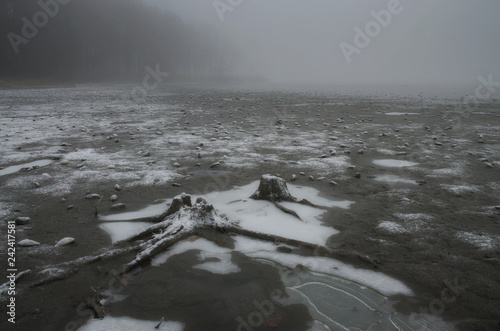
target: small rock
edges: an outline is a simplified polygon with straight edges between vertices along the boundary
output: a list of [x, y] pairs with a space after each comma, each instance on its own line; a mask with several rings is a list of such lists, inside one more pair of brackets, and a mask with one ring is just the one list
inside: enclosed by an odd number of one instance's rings
[[114, 202], [118, 200], [118, 196], [117, 195], [113, 195], [108, 199], [112, 202]]
[[16, 222], [15, 220], [16, 225], [25, 225], [29, 223], [30, 223], [31, 220], [30, 217], [17, 217]]
[[176, 162], [172, 165], [175, 167], [180, 167], [181, 165], [177, 162]]
[[437, 146], [441, 146], [444, 145], [440, 142], [437, 142], [436, 140], [435, 145]]
[[357, 173], [353, 176], [356, 178], [361, 178], [361, 173]]
[[71, 237], [66, 237], [58, 241], [55, 245], [55, 247], [63, 246], [71, 244], [75, 242], [75, 239]]
[[339, 184], [338, 183], [334, 181], [330, 181], [330, 184], [335, 186]]
[[118, 184], [117, 183], [114, 187], [116, 191], [121, 191], [122, 189], [120, 185]]
[[496, 210], [500, 210], [500, 206], [496, 206], [494, 207]]
[[117, 168], [113, 165], [109, 165], [108, 168], [109, 169], [115, 169]]
[[35, 182], [34, 184], [35, 188], [39, 188], [41, 186], [39, 182]]
[[486, 167], [489, 168], [493, 168], [493, 164], [488, 162], [485, 162]]
[[67, 161], [62, 161], [61, 160], [60, 165], [67, 165], [70, 163]]
[[26, 247], [39, 246], [40, 244], [39, 242], [28, 239], [25, 239], [18, 242], [17, 245], [21, 247]]
[[99, 199], [102, 197], [98, 194], [89, 194], [84, 198], [87, 199]]
[[326, 154], [322, 154], [322, 155], [317, 158], [326, 158], [329, 156]]
[[182, 185], [178, 183], [172, 183], [172, 186], [175, 187], [179, 187]]
[[201, 163], [196, 163], [195, 166], [200, 167], [201, 167]]
[[417, 183], [420, 185], [425, 185], [426, 183], [426, 181], [422, 179], [418, 180], [416, 180], [416, 184]]
[[111, 210], [121, 210], [126, 208], [126, 204], [122, 203], [119, 203], [115, 204], [111, 206]]
[[75, 209], [75, 205], [69, 205], [67, 208], [67, 210], [70, 210]]
[[292, 174], [291, 181], [295, 181], [297, 178], [298, 177], [294, 174]]
[[304, 172], [300, 172], [299, 175], [304, 176], [305, 176], [305, 173]]
[[67, 143], [62, 143], [60, 146], [64, 147], [69, 146], [73, 146], [71, 144]]
[[211, 163], [210, 168], [213, 168], [218, 166], [222, 164], [220, 162], [216, 162], [212, 164]]
[[332, 136], [331, 135], [330, 140], [338, 140], [338, 137], [334, 136]]
[[309, 178], [309, 180], [313, 181], [316, 179], [311, 175], [307, 178]]

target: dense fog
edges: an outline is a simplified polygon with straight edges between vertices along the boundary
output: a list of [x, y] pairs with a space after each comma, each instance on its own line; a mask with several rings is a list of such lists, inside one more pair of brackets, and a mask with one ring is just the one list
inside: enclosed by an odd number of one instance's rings
[[[0, 46], [2, 76], [46, 78], [73, 80], [119, 80], [144, 76], [144, 68], [158, 66], [173, 79], [217, 80], [231, 78], [255, 79], [291, 83], [380, 84], [416, 84], [473, 85], [479, 76], [499, 75], [500, 24], [496, 17], [500, 11], [500, 2], [493, 0], [470, 1], [462, 0], [422, 1], [400, 0], [351, 1], [241, 0], [44, 0], [40, 3], [58, 3], [58, 13], [44, 22], [42, 16], [35, 15], [43, 9], [36, 0], [2, 0], [1, 5], [1, 32], [3, 36]], [[25, 26], [27, 21], [31, 24], [38, 22], [37, 34]]]

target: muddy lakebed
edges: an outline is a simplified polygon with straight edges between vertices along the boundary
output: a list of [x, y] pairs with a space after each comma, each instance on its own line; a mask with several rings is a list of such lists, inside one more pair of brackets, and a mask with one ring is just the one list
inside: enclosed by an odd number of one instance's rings
[[[16, 242], [28, 239], [38, 244], [16, 247], [16, 268], [21, 275], [16, 282], [16, 324], [2, 317], [2, 330], [169, 330], [497, 330], [500, 326], [500, 104], [492, 101], [469, 108], [458, 100], [433, 97], [423, 98], [351, 95], [338, 95], [333, 92], [308, 93], [238, 89], [210, 89], [169, 86], [150, 92], [141, 105], [129, 98], [133, 86], [88, 87], [2, 90], [0, 94], [0, 207], [0, 233], [7, 238], [7, 222], [22, 218], [16, 226]], [[165, 213], [174, 198], [182, 193], [205, 199], [217, 213], [245, 229], [325, 247], [331, 254], [299, 245], [255, 239], [238, 234], [207, 231], [183, 238], [145, 263], [123, 274], [120, 268], [136, 258], [136, 251], [90, 261], [92, 257], [125, 247], [120, 242], [154, 224], [147, 218]], [[250, 199], [264, 173], [284, 178], [293, 196], [311, 201], [317, 207], [281, 202], [282, 211], [270, 202]], [[96, 304], [105, 311], [104, 318], [94, 319]], [[73, 243], [55, 246], [62, 238], [75, 238]], [[7, 265], [7, 239], [0, 247]], [[10, 299], [2, 286], [2, 303]], [[292, 209], [299, 217], [282, 212]]]

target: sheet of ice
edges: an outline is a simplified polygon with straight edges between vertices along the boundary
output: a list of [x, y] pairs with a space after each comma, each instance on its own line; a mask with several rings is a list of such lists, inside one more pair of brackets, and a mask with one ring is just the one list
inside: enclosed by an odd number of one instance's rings
[[217, 253], [201, 252], [199, 256], [200, 260], [204, 261], [208, 259], [212, 260], [215, 259], [219, 261], [208, 261], [195, 266], [193, 268], [205, 270], [217, 274], [223, 274], [236, 273], [241, 271], [241, 269], [231, 261], [231, 255], [228, 253]]
[[52, 163], [54, 161], [50, 160], [40, 160], [32, 162], [6, 167], [5, 169], [1, 170], [0, 171], [0, 176], [8, 175], [19, 171], [24, 168], [37, 167], [41, 167], [46, 166]]
[[413, 115], [419, 115], [419, 113], [414, 113], [398, 112], [386, 112], [388, 113], [385, 113], [385, 115], [394, 116]]
[[202, 252], [200, 255], [200, 259], [203, 260], [210, 256], [221, 256], [225, 254], [230, 254], [231, 250], [227, 248], [225, 248], [218, 246], [212, 242], [202, 238], [192, 237], [188, 239], [180, 242], [173, 246], [167, 251], [158, 255], [152, 260], [151, 264], [154, 266], [158, 266], [164, 263], [171, 257], [175, 255], [183, 253], [190, 250], [198, 250]]
[[[92, 318], [84, 325], [77, 330], [82, 331], [98, 331], [121, 330], [155, 330], [155, 326], [159, 324], [159, 321], [148, 321], [135, 319], [128, 317], [117, 317], [107, 316], [101, 320]], [[159, 330], [180, 331], [184, 330], [184, 324], [180, 322], [168, 321], [164, 321], [158, 329]]]
[[396, 168], [403, 167], [409, 167], [417, 165], [418, 163], [408, 161], [391, 159], [381, 159], [379, 160], [373, 160], [373, 163], [380, 166], [387, 167], [392, 167]]
[[[354, 267], [336, 260], [324, 257], [306, 257], [293, 254], [281, 253], [277, 251], [277, 246], [270, 242], [266, 242], [242, 236], [234, 236], [235, 244], [235, 250], [253, 258], [269, 260], [294, 269], [299, 263], [313, 271], [336, 276], [362, 284], [371, 288], [385, 295], [399, 294], [413, 295], [413, 291], [401, 282], [382, 273], [369, 270], [353, 268]], [[172, 256], [186, 252], [190, 250], [200, 250], [200, 259], [204, 260], [215, 257], [221, 260], [221, 262], [207, 265], [207, 263], [195, 266], [197, 269], [204, 265], [203, 269], [216, 273], [223, 274], [239, 271], [239, 267], [234, 264], [230, 261], [231, 249], [220, 247], [208, 240], [201, 238], [193, 241], [193, 237], [173, 246], [166, 252], [159, 255], [154, 258], [151, 263], [154, 266], [158, 266], [164, 263]]]
[[382, 273], [364, 269], [357, 269], [352, 266], [330, 258], [322, 257], [306, 257], [293, 254], [281, 253], [276, 251], [277, 246], [269, 242], [265, 242], [241, 236], [235, 236], [235, 250], [241, 252], [250, 257], [255, 258], [267, 259], [288, 267], [295, 268], [299, 263], [313, 271], [336, 276], [362, 284], [371, 288], [385, 295], [400, 294], [409, 295], [413, 295], [413, 291], [403, 283]]
[[113, 243], [122, 240], [126, 239], [154, 224], [153, 223], [147, 222], [110, 222], [106, 223], [102, 223], [98, 226], [109, 234]]
[[151, 205], [139, 210], [135, 211], [109, 215], [99, 215], [99, 220], [108, 222], [117, 221], [124, 221], [148, 217], [158, 216], [162, 214], [168, 210], [168, 204], [171, 203], [171, 200], [168, 200], [164, 203]]
[[413, 180], [406, 179], [396, 175], [385, 174], [387, 175], [380, 175], [375, 177], [374, 179], [377, 181], [392, 183], [400, 183], [417, 185], [417, 183]]
[[[322, 225], [319, 218], [326, 210], [293, 203], [281, 203], [285, 207], [293, 210], [300, 216], [301, 220], [280, 210], [271, 202], [260, 200], [254, 200], [249, 198], [259, 186], [259, 180], [246, 185], [227, 191], [211, 193], [204, 197], [213, 204], [220, 214], [225, 215], [232, 221], [236, 221], [242, 227], [253, 231], [272, 234], [317, 244], [324, 245], [328, 237], [339, 232], [331, 227]], [[299, 199], [305, 198], [319, 206], [347, 208], [354, 202], [348, 201], [334, 201], [319, 196], [319, 191], [313, 188], [294, 185], [288, 185], [289, 190], [292, 195]]]

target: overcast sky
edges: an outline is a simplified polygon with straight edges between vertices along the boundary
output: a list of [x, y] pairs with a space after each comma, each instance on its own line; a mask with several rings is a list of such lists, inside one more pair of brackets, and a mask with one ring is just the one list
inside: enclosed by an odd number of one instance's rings
[[[212, 26], [220, 33], [227, 36], [243, 55], [238, 66], [242, 72], [263, 75], [270, 80], [290, 82], [367, 83], [400, 83], [475, 84], [479, 75], [486, 76], [492, 72], [494, 81], [500, 81], [500, 0], [401, 0], [386, 27], [372, 23], [376, 20], [370, 13], [388, 9], [395, 0], [221, 0], [217, 3], [227, 4], [232, 11], [222, 9], [218, 14], [214, 6], [214, 0], [147, 0], [172, 10], [188, 22]], [[364, 31], [367, 24], [373, 28], [370, 44], [356, 49], [356, 53], [351, 52], [349, 64], [340, 46], [342, 42], [355, 48], [355, 26]], [[381, 31], [376, 31], [378, 25]]]

